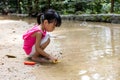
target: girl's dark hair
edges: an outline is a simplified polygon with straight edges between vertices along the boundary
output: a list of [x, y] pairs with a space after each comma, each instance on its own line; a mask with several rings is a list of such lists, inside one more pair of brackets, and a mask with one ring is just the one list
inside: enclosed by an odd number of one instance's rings
[[55, 21], [56, 22], [56, 26], [58, 26], [58, 28], [61, 24], [61, 18], [59, 14], [54, 10], [53, 9], [49, 9], [44, 13], [42, 13], [38, 14], [37, 19], [37, 23], [40, 24], [45, 20], [48, 20], [49, 23], [51, 23]]

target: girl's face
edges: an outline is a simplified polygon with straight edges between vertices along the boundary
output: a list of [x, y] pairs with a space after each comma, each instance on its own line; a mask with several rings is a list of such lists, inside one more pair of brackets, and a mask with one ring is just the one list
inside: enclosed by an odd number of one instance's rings
[[49, 23], [48, 20], [45, 20], [44, 23], [44, 29], [49, 32], [52, 32], [55, 28], [56, 22]]

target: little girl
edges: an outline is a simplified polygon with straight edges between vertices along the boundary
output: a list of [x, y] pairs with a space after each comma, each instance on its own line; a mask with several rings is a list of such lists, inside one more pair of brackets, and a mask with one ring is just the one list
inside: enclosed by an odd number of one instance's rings
[[[38, 24], [34, 26], [26, 32], [23, 36], [24, 43], [23, 48], [27, 55], [29, 55], [33, 61], [42, 62], [46, 62], [46, 60], [56, 61], [57, 59], [46, 53], [44, 50], [50, 42], [50, 39], [48, 34], [46, 33], [48, 32], [52, 32], [55, 28], [56, 27], [61, 25], [61, 18], [59, 14], [54, 10], [53, 9], [49, 9], [49, 10], [42, 14], [39, 14], [37, 18], [37, 22]], [[41, 58], [41, 56], [45, 58], [47, 59], [45, 59]]]

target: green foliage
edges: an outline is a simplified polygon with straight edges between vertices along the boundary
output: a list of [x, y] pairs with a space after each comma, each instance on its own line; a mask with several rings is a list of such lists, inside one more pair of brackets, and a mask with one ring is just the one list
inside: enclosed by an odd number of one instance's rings
[[111, 3], [103, 3], [102, 5], [101, 12], [104, 13], [110, 13], [111, 5]]
[[115, 13], [116, 13], [120, 14], [120, 4], [120, 0], [118, 0], [119, 2], [115, 2], [114, 9]]
[[[31, 14], [40, 12], [44, 12], [46, 9], [51, 8], [52, 8], [58, 11], [59, 13], [64, 14], [85, 14], [83, 13], [88, 14], [93, 14], [106, 13], [110, 13], [111, 9], [111, 0], [0, 0], [0, 12], [2, 12], [2, 10], [6, 10], [11, 11], [16, 13]], [[120, 14], [120, 0], [114, 0], [115, 4], [114, 2], [114, 13], [116, 13]]]

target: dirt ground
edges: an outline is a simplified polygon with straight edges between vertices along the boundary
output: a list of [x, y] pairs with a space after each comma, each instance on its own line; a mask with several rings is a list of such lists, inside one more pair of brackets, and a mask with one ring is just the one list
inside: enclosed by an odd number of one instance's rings
[[[30, 66], [28, 66], [24, 65], [25, 54], [22, 49], [22, 37], [23, 31], [25, 31], [25, 26], [28, 27], [28, 24], [24, 22], [20, 21], [10, 20], [0, 20], [0, 43], [1, 41], [0, 46], [0, 72], [1, 72], [0, 75], [0, 80], [27, 80], [35, 80], [35, 77], [31, 75], [33, 75], [30, 71], [36, 67]], [[10, 57], [6, 55], [10, 55], [14, 57]]]
[[[56, 28], [56, 29], [53, 33], [49, 33], [51, 34], [51, 42], [49, 46], [47, 47], [46, 52], [47, 52], [52, 55], [59, 58], [60, 62], [58, 64], [44, 63], [36, 63], [38, 64], [32, 66], [30, 65], [24, 65], [24, 61], [28, 60], [26, 59], [27, 55], [26, 56], [22, 48], [23, 41], [22, 39], [22, 35], [26, 30], [34, 25], [34, 21], [33, 23], [29, 23], [22, 20], [7, 20], [9, 19], [2, 20], [0, 16], [0, 69], [0, 80], [52, 80], [120, 80], [120, 64], [117, 63], [120, 63], [120, 51], [119, 53], [120, 47], [120, 31], [119, 24], [116, 24], [111, 26], [111, 24], [96, 23], [92, 24], [78, 22], [73, 24], [74, 23], [69, 22], [63, 23], [62, 27], [60, 28]], [[8, 55], [12, 55], [13, 57], [8, 56]]]
[[[0, 43], [1, 41], [0, 46], [0, 56], [1, 54], [0, 59], [0, 80], [30, 80], [37, 80], [36, 77], [36, 76], [33, 72], [35, 68], [37, 68], [41, 66], [41, 63], [38, 63], [34, 65], [24, 65], [25, 60], [26, 61], [30, 61], [27, 59], [28, 57], [23, 50], [22, 47], [23, 44], [22, 35], [27, 29], [32, 27], [35, 23], [30, 24], [27, 22], [19, 20], [15, 20], [3, 19], [3, 17], [0, 17], [1, 18], [4, 20], [0, 20]], [[53, 40], [55, 37], [56, 36], [51, 34], [53, 39], [51, 39], [51, 43], [50, 44], [46, 50], [47, 51], [52, 55], [60, 59], [61, 57], [61, 49], [59, 47], [59, 43], [58, 45], [54, 44], [54, 40]], [[54, 52], [54, 54], [51, 53]], [[52, 47], [52, 51], [51, 49]]]

